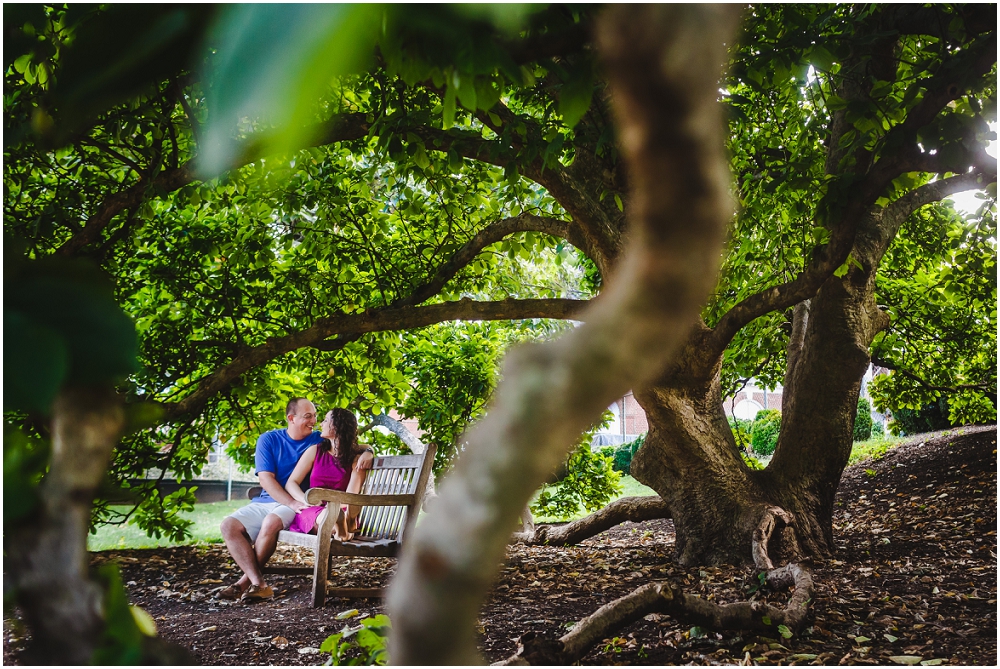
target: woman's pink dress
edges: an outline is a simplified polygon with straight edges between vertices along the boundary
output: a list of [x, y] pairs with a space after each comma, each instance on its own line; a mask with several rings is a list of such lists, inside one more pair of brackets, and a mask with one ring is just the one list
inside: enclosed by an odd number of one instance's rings
[[[324, 452], [318, 450], [310, 476], [310, 488], [323, 488], [346, 491], [351, 475], [351, 469], [345, 470], [331, 452]], [[288, 529], [293, 532], [310, 533], [315, 525], [317, 518], [325, 506], [325, 502], [324, 505], [308, 507], [299, 512]]]

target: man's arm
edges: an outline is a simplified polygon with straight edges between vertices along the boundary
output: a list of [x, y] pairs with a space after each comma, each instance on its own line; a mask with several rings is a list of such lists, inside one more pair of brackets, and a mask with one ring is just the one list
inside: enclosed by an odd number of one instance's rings
[[276, 502], [286, 506], [298, 512], [308, 507], [310, 505], [294, 499], [278, 482], [274, 473], [267, 471], [258, 471], [259, 482], [264, 489]]

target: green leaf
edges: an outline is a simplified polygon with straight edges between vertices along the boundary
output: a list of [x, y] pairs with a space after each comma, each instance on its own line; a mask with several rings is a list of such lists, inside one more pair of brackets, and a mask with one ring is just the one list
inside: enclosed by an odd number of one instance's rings
[[909, 655], [898, 655], [889, 657], [889, 659], [897, 664], [904, 665], [915, 665], [921, 662], [922, 658], [921, 656]]
[[332, 653], [336, 650], [340, 640], [343, 637], [342, 632], [328, 636], [319, 647], [322, 652]]
[[783, 638], [788, 639], [792, 638], [793, 634], [787, 626], [782, 624], [783, 625], [778, 625], [777, 629], [780, 634]]
[[767, 626], [771, 626], [772, 622], [768, 615], [767, 617], [766, 615], [761, 618], [763, 624]]
[[216, 54], [212, 59], [212, 75], [206, 88], [208, 107], [212, 110], [199, 154], [201, 168], [212, 175], [226, 168], [235, 157], [236, 145], [229, 141], [241, 119], [266, 122], [278, 129], [266, 135], [267, 152], [281, 153], [304, 145], [312, 126], [316, 103], [328, 92], [329, 84], [334, 77], [363, 70], [370, 59], [382, 19], [382, 8], [371, 5], [341, 5], [335, 4], [293, 5], [227, 5], [221, 10], [211, 37]]
[[458, 99], [465, 108], [471, 111], [475, 111], [477, 107], [477, 95], [474, 77], [470, 74], [462, 75], [456, 70], [453, 75]]
[[444, 97], [442, 121], [444, 129], [449, 129], [455, 124], [456, 102], [456, 91], [449, 78], [448, 85]]
[[615, 195], [614, 193], [614, 199], [617, 207], [622, 213], [624, 210], [623, 203], [621, 197], [616, 193]]

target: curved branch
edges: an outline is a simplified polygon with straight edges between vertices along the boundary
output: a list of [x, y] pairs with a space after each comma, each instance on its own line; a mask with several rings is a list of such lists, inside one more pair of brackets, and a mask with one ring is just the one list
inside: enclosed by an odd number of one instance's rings
[[671, 518], [671, 512], [665, 501], [655, 496], [633, 496], [620, 498], [584, 518], [562, 525], [540, 525], [535, 527], [533, 532], [521, 532], [513, 538], [518, 542], [534, 545], [542, 544], [549, 545], [569, 545], [578, 543], [626, 521], [638, 522], [662, 518]]
[[912, 380], [928, 390], [955, 393], [965, 390], [973, 390], [981, 392], [991, 398], [995, 406], [996, 403], [996, 394], [988, 391], [995, 389], [994, 385], [989, 383], [973, 384], [961, 384], [953, 386], [940, 386], [929, 383], [912, 372], [902, 368], [890, 361], [873, 354], [870, 359], [873, 365], [896, 372]]
[[905, 194], [885, 207], [883, 213], [883, 219], [904, 221], [908, 216], [918, 209], [928, 204], [933, 203], [960, 192], [984, 187], [988, 183], [997, 181], [997, 159], [992, 159], [991, 169], [978, 170], [927, 183]]
[[578, 248], [585, 250], [581, 247], [582, 241], [571, 222], [527, 213], [523, 213], [517, 216], [499, 220], [489, 225], [458, 249], [452, 257], [438, 269], [434, 276], [425, 284], [417, 288], [407, 297], [394, 302], [392, 306], [409, 306], [418, 304], [437, 294], [458, 271], [469, 263], [486, 247], [518, 232], [540, 232], [565, 239]]
[[415, 454], [423, 454], [427, 447], [408, 429], [399, 421], [385, 414], [373, 415], [370, 426], [379, 426], [384, 427], [389, 430], [394, 434]]
[[562, 299], [510, 300], [485, 302], [462, 300], [417, 307], [386, 308], [357, 314], [343, 314], [319, 319], [307, 329], [281, 337], [270, 339], [264, 344], [242, 352], [229, 363], [198, 382], [196, 390], [179, 402], [164, 405], [167, 417], [172, 418], [198, 410], [214, 395], [229, 385], [247, 371], [287, 353], [305, 347], [322, 348], [324, 340], [335, 335], [354, 336], [377, 331], [412, 329], [450, 320], [511, 320], [537, 318], [567, 319], [577, 317], [587, 301]]

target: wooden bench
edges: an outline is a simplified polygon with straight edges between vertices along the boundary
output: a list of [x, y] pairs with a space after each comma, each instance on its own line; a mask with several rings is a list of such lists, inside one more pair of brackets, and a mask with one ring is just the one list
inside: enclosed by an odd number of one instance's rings
[[[316, 535], [285, 531], [279, 533], [278, 542], [312, 548], [314, 555], [312, 601], [314, 607], [323, 606], [327, 593], [327, 580], [332, 556], [367, 557], [394, 557], [398, 555], [403, 539], [412, 529], [424, 496], [434, 459], [435, 446], [429, 445], [423, 454], [402, 456], [376, 456], [359, 495], [329, 489], [313, 488], [306, 491], [306, 500], [314, 506], [325, 501], [336, 511], [342, 503], [363, 506], [359, 519], [359, 530], [351, 541], [342, 542], [331, 537], [338, 513], [328, 513]], [[379, 596], [379, 589], [339, 588], [335, 591], [342, 596]], [[263, 571], [272, 573], [306, 572], [307, 568], [269, 567]], [[253, 499], [262, 492], [262, 487], [248, 489], [248, 498]]]

